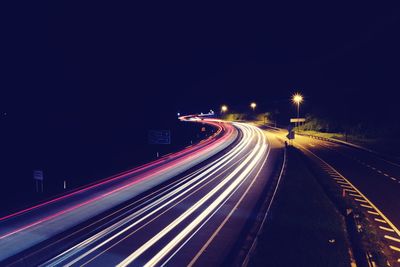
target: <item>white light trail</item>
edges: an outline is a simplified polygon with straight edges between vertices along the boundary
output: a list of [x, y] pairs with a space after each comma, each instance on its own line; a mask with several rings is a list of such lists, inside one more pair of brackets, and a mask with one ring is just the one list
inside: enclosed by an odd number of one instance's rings
[[190, 215], [204, 204], [208, 200], [213, 196], [224, 186], [231, 180], [247, 165], [247, 166], [228, 188], [221, 193], [216, 200], [215, 200], [194, 220], [150, 260], [145, 266], [150, 266], [154, 265], [168, 253], [195, 227], [221, 203], [252, 170], [262, 157], [266, 150], [265, 137], [263, 134], [258, 131], [258, 140], [256, 145], [251, 154], [229, 175], [211, 191], [187, 210], [170, 224], [135, 251], [119, 264], [117, 266], [122, 267], [127, 266], [164, 236], [178, 225]]
[[[245, 146], [248, 146], [251, 140], [254, 129], [242, 126], [239, 127], [242, 129], [244, 136], [237, 146], [222, 157], [215, 161], [209, 164], [210, 168], [191, 179], [179, 187], [168, 194], [157, 200], [139, 211], [109, 227], [95, 235], [85, 240], [64, 252], [60, 254], [44, 264], [47, 266], [54, 266], [58, 265], [64, 261], [73, 258], [73, 256], [80, 252], [88, 246], [104, 237], [133, 220], [141, 216], [156, 206], [160, 205], [159, 207], [123, 229], [106, 240], [70, 261], [67, 265], [72, 265], [100, 248], [124, 233], [160, 210], [175, 201], [180, 197], [186, 194], [197, 186], [233, 161], [238, 154], [242, 151]], [[174, 197], [163, 204], [161, 203], [166, 200], [174, 195]], [[178, 194], [179, 192], [185, 190], [185, 191]]]

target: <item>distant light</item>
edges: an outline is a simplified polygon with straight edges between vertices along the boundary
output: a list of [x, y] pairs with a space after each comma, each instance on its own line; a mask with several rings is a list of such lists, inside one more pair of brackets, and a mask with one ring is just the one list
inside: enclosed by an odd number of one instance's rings
[[228, 107], [225, 105], [224, 104], [221, 108], [221, 111], [224, 112], [228, 111]]
[[254, 110], [256, 108], [257, 104], [254, 102], [253, 101], [250, 105], [250, 107]]
[[[292, 101], [295, 105], [296, 103], [297, 109], [297, 119], [301, 118], [300, 117], [300, 104], [303, 100], [303, 96], [299, 93], [295, 93], [292, 97]], [[297, 120], [296, 124], [296, 128], [298, 128], [300, 125], [299, 121]]]
[[292, 102], [296, 104], [300, 104], [303, 100], [303, 96], [301, 94], [297, 93], [293, 95], [292, 98]]
[[182, 115], [178, 112], [177, 115], [178, 116]]

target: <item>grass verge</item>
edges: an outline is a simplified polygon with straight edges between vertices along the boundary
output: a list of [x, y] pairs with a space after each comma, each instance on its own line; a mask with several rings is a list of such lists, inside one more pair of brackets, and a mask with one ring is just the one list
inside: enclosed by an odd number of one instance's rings
[[340, 133], [326, 133], [315, 131], [308, 130], [306, 131], [301, 131], [301, 133], [325, 138], [329, 138], [336, 139], [341, 141], [345, 141], [367, 148], [394, 159], [400, 161], [400, 142], [398, 139], [382, 138], [363, 138], [351, 135], [347, 135], [347, 139], [344, 134]]
[[305, 166], [301, 155], [293, 149], [289, 149], [287, 168], [271, 211], [270, 216], [261, 235], [254, 255], [250, 261], [250, 266], [350, 266], [349, 245], [343, 216], [339, 213], [324, 192], [311, 172]]

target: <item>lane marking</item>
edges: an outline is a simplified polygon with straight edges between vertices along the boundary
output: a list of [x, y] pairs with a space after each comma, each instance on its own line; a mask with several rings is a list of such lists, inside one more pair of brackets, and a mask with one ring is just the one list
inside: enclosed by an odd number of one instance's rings
[[368, 211], [370, 210], [366, 211], [370, 214], [371, 214], [379, 216], [379, 213], [378, 213], [374, 211]]
[[345, 181], [341, 178], [337, 177], [334, 177], [332, 178], [338, 181]]
[[373, 209], [373, 207], [369, 205], [361, 204], [360, 204], [362, 207], [369, 208]]
[[389, 247], [393, 250], [400, 252], [400, 248], [390, 245]]
[[387, 239], [397, 242], [399, 242], [400, 244], [400, 239], [387, 235], [383, 236]]
[[365, 199], [355, 198], [355, 200], [359, 202], [368, 203], [368, 201], [364, 200]]
[[[365, 199], [366, 199], [371, 206], [368, 206], [364, 204], [360, 204], [361, 206], [374, 209], [375, 211], [379, 213], [381, 217], [385, 220], [385, 222], [391, 226], [394, 231], [395, 229], [396, 234], [400, 237], [400, 231], [384, 214], [359, 190], [347, 179], [343, 176], [342, 177], [342, 178], [349, 182], [350, 186], [351, 184], [355, 190]], [[296, 142], [295, 143], [295, 144], [304, 150], [308, 151], [311, 154], [325, 164], [327, 165], [325, 166], [329, 166], [334, 170], [340, 175], [340, 174], [338, 171], [325, 161], [314, 153], [312, 152], [308, 149], [301, 145]]]
[[352, 189], [344, 189], [345, 191], [354, 192], [352, 193], [357, 193], [357, 191]]
[[387, 224], [387, 222], [385, 220], [377, 218], [374, 218], [375, 221], [382, 223]]
[[380, 229], [390, 232], [395, 232], [393, 229], [382, 226], [379, 226]]
[[358, 197], [362, 197], [358, 194], [352, 193], [349, 193], [350, 196]]
[[[393, 230], [400, 238], [400, 230], [382, 213], [365, 195], [361, 193], [361, 191], [356, 188], [350, 181], [343, 176], [341, 175], [345, 180], [349, 182], [349, 183], [356, 191], [362, 197], [370, 204], [370, 206], [363, 204], [359, 204], [362, 206], [368, 208], [374, 209], [384, 220], [381, 220], [385, 223], [389, 224], [392, 228], [391, 230]], [[309, 153], [318, 159], [322, 162], [329, 166], [330, 166], [333, 170], [338, 171], [330, 165], [325, 161], [314, 153], [312, 152], [308, 149], [301, 145], [296, 142], [294, 142], [295, 145], [301, 148]], [[390, 248], [399, 252], [400, 252], [400, 248], [392, 246], [390, 246]], [[398, 181], [393, 177], [391, 177], [391, 179], [397, 181], [400, 185], [400, 181]], [[377, 169], [371, 166], [371, 169], [375, 170]], [[400, 258], [396, 261], [400, 262]], [[396, 165], [396, 166], [400, 166], [400, 165]], [[336, 173], [340, 174], [339, 172]], [[385, 228], [380, 228], [383, 229]]]

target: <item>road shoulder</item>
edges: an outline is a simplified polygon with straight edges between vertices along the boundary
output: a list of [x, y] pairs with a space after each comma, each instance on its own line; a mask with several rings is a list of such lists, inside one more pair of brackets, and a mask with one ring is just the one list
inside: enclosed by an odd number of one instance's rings
[[270, 215], [260, 236], [256, 251], [250, 261], [250, 266], [284, 266], [350, 266], [349, 243], [344, 219], [326, 195], [313, 174], [308, 169], [301, 154], [293, 148], [288, 148], [288, 163], [277, 195], [272, 207]]

